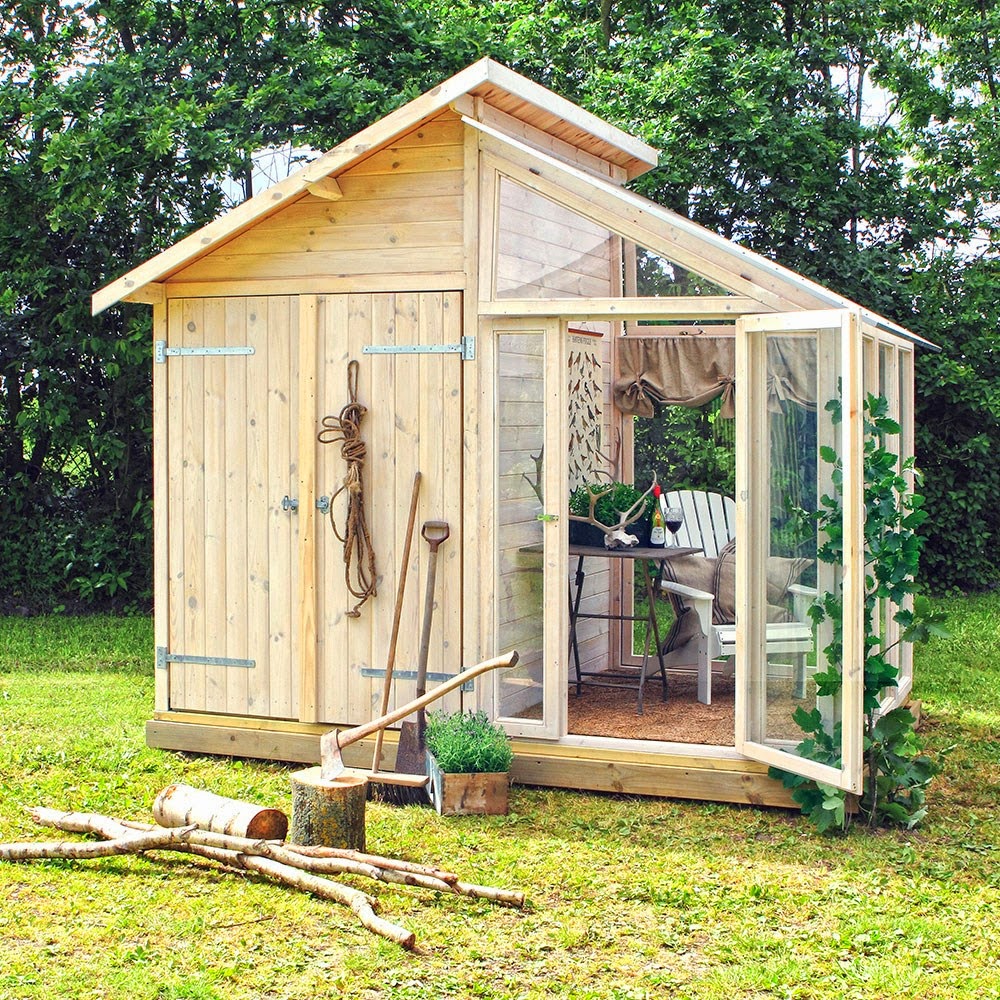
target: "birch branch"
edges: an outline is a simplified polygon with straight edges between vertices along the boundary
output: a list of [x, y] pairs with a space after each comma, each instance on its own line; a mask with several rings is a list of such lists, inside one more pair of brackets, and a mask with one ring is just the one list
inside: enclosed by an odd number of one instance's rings
[[[99, 857], [101, 849], [110, 854], [137, 853], [158, 846], [207, 858], [230, 867], [257, 872], [272, 879], [317, 896], [348, 906], [366, 928], [408, 949], [415, 947], [415, 933], [377, 916], [374, 911], [374, 901], [363, 892], [319, 876], [307, 873], [269, 858], [204, 843], [207, 838], [214, 843], [245, 841], [259, 851], [268, 847], [265, 841], [254, 841], [187, 828], [153, 828], [149, 830], [134, 830], [113, 819], [95, 814], [65, 813], [40, 808], [32, 811], [32, 816], [41, 824], [63, 828], [63, 824], [74, 832], [115, 833], [124, 830], [127, 835], [102, 843], [62, 843], [57, 846], [75, 853], [41, 854], [40, 857]], [[36, 845], [8, 845], [19, 850]]]
[[144, 833], [126, 830], [128, 836], [97, 842], [81, 842], [61, 841], [0, 844], [0, 860], [11, 862], [39, 860], [59, 858], [81, 860], [142, 853], [150, 850], [170, 848], [183, 849], [188, 837], [195, 828], [188, 826]]

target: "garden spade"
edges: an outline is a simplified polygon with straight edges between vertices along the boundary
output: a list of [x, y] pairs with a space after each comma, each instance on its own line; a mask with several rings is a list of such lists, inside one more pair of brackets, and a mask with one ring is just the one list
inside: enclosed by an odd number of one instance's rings
[[345, 730], [331, 730], [321, 736], [321, 776], [323, 780], [332, 781], [345, 771], [341, 751], [344, 747], [359, 741], [399, 721], [414, 712], [420, 710], [470, 680], [490, 670], [511, 667], [518, 661], [518, 652], [512, 651], [506, 655], [485, 660], [445, 681], [427, 693], [370, 722]]
[[[429, 555], [415, 690], [418, 699], [426, 693], [426, 677], [434, 603], [437, 555], [437, 550], [450, 535], [449, 523], [442, 521], [427, 521], [420, 532], [429, 545]], [[419, 709], [415, 723], [405, 722], [401, 728], [395, 768], [396, 773], [405, 773], [421, 775], [425, 773], [425, 737], [426, 719], [424, 711]]]

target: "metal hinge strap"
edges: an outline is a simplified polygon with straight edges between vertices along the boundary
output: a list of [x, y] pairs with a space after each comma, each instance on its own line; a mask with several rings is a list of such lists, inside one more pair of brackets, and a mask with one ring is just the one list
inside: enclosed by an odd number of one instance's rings
[[[417, 674], [416, 670], [393, 670], [393, 679], [410, 680], [416, 680]], [[452, 679], [455, 675], [439, 672], [426, 672], [427, 681], [443, 682]], [[361, 676], [375, 678], [384, 678], [386, 673], [384, 669], [364, 667], [361, 670]], [[473, 681], [469, 680], [458, 689], [464, 692], [470, 692], [474, 690]]]
[[169, 653], [164, 646], [156, 646], [156, 668], [166, 670], [169, 663], [192, 664], [246, 668], [252, 668], [256, 667], [256, 661], [251, 659], [244, 659], [177, 654]]
[[362, 348], [362, 353], [366, 355], [383, 354], [433, 354], [456, 353], [460, 354], [463, 360], [475, 360], [475, 336], [463, 336], [460, 343], [431, 345], [367, 345]]
[[247, 356], [255, 354], [255, 350], [252, 346], [184, 347], [166, 347], [166, 340], [157, 340], [154, 344], [154, 362], [160, 364], [165, 363], [166, 358], [172, 356]]

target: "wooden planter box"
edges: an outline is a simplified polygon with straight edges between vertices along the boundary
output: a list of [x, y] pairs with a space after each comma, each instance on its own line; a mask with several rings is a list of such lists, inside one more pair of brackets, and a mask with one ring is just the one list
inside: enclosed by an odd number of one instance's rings
[[494, 773], [443, 773], [432, 754], [428, 752], [426, 756], [426, 770], [429, 777], [428, 794], [438, 813], [444, 815], [505, 815], [508, 811], [508, 795], [510, 776], [508, 772]]

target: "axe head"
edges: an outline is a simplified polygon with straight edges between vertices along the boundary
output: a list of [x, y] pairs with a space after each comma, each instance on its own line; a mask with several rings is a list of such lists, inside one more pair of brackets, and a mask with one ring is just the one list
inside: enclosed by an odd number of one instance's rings
[[342, 758], [338, 730], [334, 729], [322, 734], [320, 741], [321, 763], [321, 778], [325, 781], [333, 781], [346, 771]]

